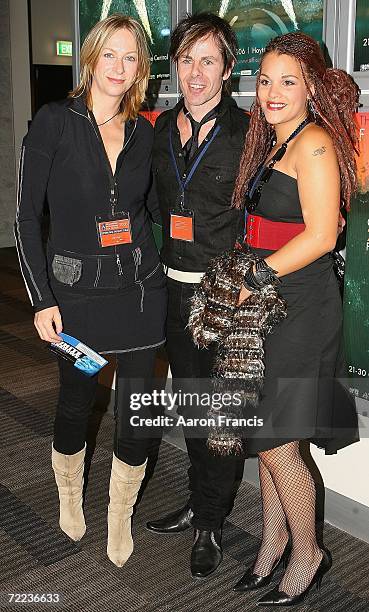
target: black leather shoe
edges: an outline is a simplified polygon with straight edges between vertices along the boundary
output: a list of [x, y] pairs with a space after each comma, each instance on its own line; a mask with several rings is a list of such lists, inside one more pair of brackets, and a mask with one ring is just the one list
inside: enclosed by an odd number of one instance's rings
[[191, 526], [191, 520], [194, 515], [190, 507], [188, 505], [156, 521], [149, 521], [146, 525], [147, 529], [156, 533], [167, 534], [183, 532]]
[[253, 567], [250, 567], [236, 584], [233, 588], [234, 591], [239, 592], [245, 592], [250, 590], [254, 590], [268, 585], [272, 578], [278, 567], [283, 564], [283, 567], [286, 568], [291, 552], [291, 540], [289, 539], [287, 543], [283, 553], [280, 558], [276, 561], [270, 573], [264, 577], [259, 575], [252, 572]]
[[316, 584], [318, 590], [320, 588], [323, 576], [332, 567], [332, 558], [330, 552], [327, 550], [322, 550], [323, 556], [320, 564], [312, 580], [306, 589], [301, 593], [294, 596], [290, 596], [284, 592], [279, 590], [278, 586], [261, 598], [257, 603], [258, 606], [289, 606], [296, 605], [302, 602], [306, 595], [314, 584]]
[[221, 536], [221, 530], [214, 531], [198, 530], [196, 528], [194, 542], [191, 555], [191, 573], [193, 578], [205, 578], [214, 572], [222, 561]]

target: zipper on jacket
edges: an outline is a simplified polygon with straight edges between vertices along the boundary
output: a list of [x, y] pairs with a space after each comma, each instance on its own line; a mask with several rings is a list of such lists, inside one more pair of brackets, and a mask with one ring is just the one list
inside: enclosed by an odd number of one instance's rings
[[[101, 134], [95, 127], [93, 120], [91, 119], [89, 111], [87, 109], [87, 116], [77, 112], [72, 109], [72, 111], [88, 120], [92, 127], [102, 149], [107, 169], [110, 189], [110, 199], [109, 197], [112, 215], [116, 214], [116, 206], [118, 201], [116, 177], [117, 165], [116, 163], [115, 173], [113, 174], [111, 166]], [[123, 276], [123, 270], [120, 258], [115, 245], [114, 250], [119, 276]], [[134, 135], [137, 125], [137, 120], [136, 118], [131, 134], [123, 146], [122, 150], [118, 156], [117, 161], [119, 157], [128, 145]]]
[[[113, 217], [116, 212], [116, 207], [118, 200], [116, 176], [117, 169], [117, 165], [116, 163], [115, 173], [113, 174], [109, 158], [108, 157], [103, 140], [100, 132], [97, 132], [93, 121], [90, 116], [89, 111], [87, 118], [91, 124], [94, 130], [96, 136], [102, 148], [107, 169], [110, 188], [110, 202], [111, 210]], [[119, 276], [123, 276], [123, 270], [119, 254], [117, 252], [117, 247], [115, 246], [114, 248], [118, 271]], [[122, 150], [118, 156], [117, 161], [119, 157], [128, 145], [132, 138], [137, 126], [137, 120], [136, 120], [131, 133], [129, 137], [123, 146]]]
[[123, 271], [121, 263], [120, 256], [117, 252], [116, 254], [116, 259], [118, 270], [119, 276], [121, 276], [123, 275]]
[[117, 186], [115, 181], [114, 181], [110, 183], [110, 202], [112, 215], [114, 216], [116, 211], [117, 197], [116, 188]]

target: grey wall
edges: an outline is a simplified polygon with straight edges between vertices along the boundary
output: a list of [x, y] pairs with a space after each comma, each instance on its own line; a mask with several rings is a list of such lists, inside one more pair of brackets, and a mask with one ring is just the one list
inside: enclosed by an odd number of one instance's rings
[[0, 248], [14, 246], [13, 225], [16, 207], [16, 193], [17, 171], [21, 141], [27, 130], [27, 122], [31, 117], [30, 72], [29, 63], [28, 22], [27, 0], [0, 0]]
[[19, 159], [20, 151], [22, 140], [28, 129], [28, 122], [31, 118], [31, 101], [30, 70], [28, 20], [28, 13], [27, 0], [9, 0], [10, 12], [11, 59], [12, 69], [13, 118], [14, 126], [14, 139], [16, 160], [17, 168]]
[[0, 247], [4, 247], [14, 245], [12, 230], [14, 216], [16, 195], [16, 167], [14, 135], [11, 64], [10, 20], [9, 9], [9, 0], [0, 0], [0, 122]]
[[73, 5], [71, 0], [31, 0], [32, 45], [32, 59], [34, 64], [61, 65], [72, 65], [72, 57], [60, 57], [56, 55], [56, 47], [55, 45], [57, 40], [73, 40]]
[[[0, 0], [0, 248], [14, 246], [13, 225], [16, 207], [16, 188], [17, 170], [21, 141], [27, 130], [27, 122], [31, 117], [30, 71], [27, 0]], [[55, 48], [55, 41], [63, 39], [72, 40], [73, 14], [73, 0], [31, 0], [33, 39], [33, 62], [43, 64], [72, 64], [72, 58], [57, 58]]]

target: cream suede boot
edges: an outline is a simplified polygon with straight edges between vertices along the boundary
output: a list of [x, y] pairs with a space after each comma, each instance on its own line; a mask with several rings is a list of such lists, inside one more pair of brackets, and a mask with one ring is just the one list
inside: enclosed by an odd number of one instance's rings
[[86, 527], [82, 506], [83, 496], [83, 484], [84, 462], [86, 448], [86, 444], [82, 450], [72, 455], [66, 455], [58, 452], [52, 446], [52, 464], [58, 489], [60, 504], [60, 527], [73, 541], [79, 541], [85, 533]]
[[134, 504], [135, 504], [141, 483], [144, 477], [147, 461], [143, 464], [138, 466], [132, 466], [127, 464], [120, 460], [113, 454], [109, 492], [110, 502], [108, 508], [108, 535], [107, 554], [110, 560], [118, 567], [122, 567], [133, 552], [133, 543], [131, 531], [131, 518]]

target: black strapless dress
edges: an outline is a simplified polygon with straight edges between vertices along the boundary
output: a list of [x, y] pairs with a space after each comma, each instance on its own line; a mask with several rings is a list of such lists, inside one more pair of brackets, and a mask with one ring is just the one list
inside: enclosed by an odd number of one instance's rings
[[[280, 293], [287, 303], [288, 317], [265, 339], [265, 376], [262, 397], [256, 413], [264, 422], [264, 426], [247, 434], [246, 451], [250, 455], [279, 446], [293, 440], [307, 439], [325, 450], [326, 454], [335, 453], [339, 449], [359, 440], [357, 416], [354, 399], [345, 387], [346, 370], [343, 356], [342, 337], [342, 304], [331, 255], [327, 254], [311, 264], [282, 278]], [[296, 179], [274, 169], [270, 179], [265, 185], [255, 214], [276, 221], [303, 223], [303, 220]], [[264, 258], [274, 251], [254, 250]]]

